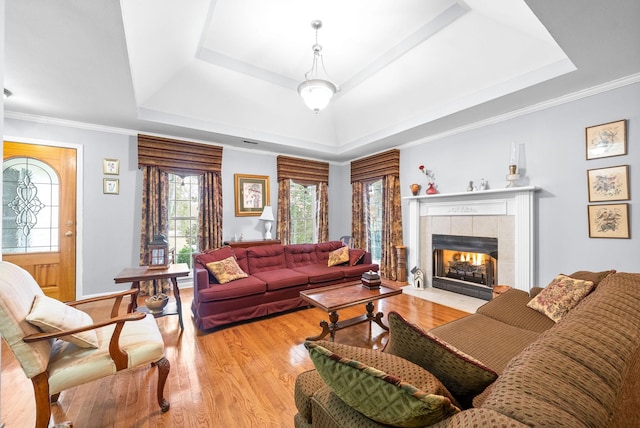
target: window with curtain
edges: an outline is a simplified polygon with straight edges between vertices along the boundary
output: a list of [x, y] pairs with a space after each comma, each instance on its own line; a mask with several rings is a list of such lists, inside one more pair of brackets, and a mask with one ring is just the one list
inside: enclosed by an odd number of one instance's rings
[[381, 277], [392, 280], [397, 280], [397, 260], [395, 252], [395, 247], [402, 244], [402, 223], [401, 200], [399, 181], [399, 151], [394, 149], [364, 158], [356, 160], [351, 163], [352, 206], [352, 233], [355, 247], [365, 248], [372, 253], [372, 259], [379, 260]]
[[200, 251], [198, 239], [198, 233], [199, 227], [198, 223], [199, 203], [199, 176], [195, 175], [183, 177], [169, 172], [168, 177], [169, 186], [168, 215], [168, 233], [169, 248], [174, 251], [174, 262], [179, 263], [187, 263], [191, 268], [192, 254]]
[[[143, 179], [141, 232], [140, 241], [140, 265], [146, 265], [147, 244], [159, 233], [173, 240], [171, 244], [175, 250], [177, 260], [181, 250], [185, 253], [181, 257], [186, 257], [186, 251], [203, 250], [217, 248], [222, 245], [222, 191], [221, 174], [222, 148], [217, 146], [138, 134], [138, 166], [142, 169]], [[184, 183], [188, 190], [182, 189], [183, 177]], [[197, 239], [192, 235], [195, 227]], [[196, 202], [192, 201], [196, 192]], [[187, 205], [190, 211], [186, 215]]]
[[328, 189], [329, 167], [328, 163], [284, 156], [277, 156], [278, 182], [278, 206], [277, 225], [278, 237], [283, 244], [311, 242], [324, 242], [329, 239], [328, 220]]
[[367, 189], [365, 200], [365, 209], [367, 213], [366, 221], [367, 223], [367, 247], [372, 255], [372, 261], [375, 263], [380, 263], [382, 251], [381, 245], [382, 239], [382, 210], [383, 206], [382, 201], [382, 178], [366, 184]]
[[317, 185], [303, 185], [290, 181], [290, 243], [294, 244], [307, 243], [318, 243], [317, 225], [316, 192]]

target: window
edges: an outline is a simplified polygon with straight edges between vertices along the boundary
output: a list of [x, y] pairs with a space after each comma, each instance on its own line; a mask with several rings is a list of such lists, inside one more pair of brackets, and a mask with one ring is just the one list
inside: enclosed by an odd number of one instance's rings
[[169, 248], [175, 252], [175, 263], [187, 263], [191, 268], [192, 254], [198, 252], [198, 224], [199, 202], [199, 176], [192, 176], [182, 177], [173, 174], [169, 174], [169, 199], [168, 212], [169, 234], [168, 238], [169, 244]]
[[382, 178], [373, 182], [367, 183], [366, 188], [364, 204], [367, 216], [366, 218], [367, 224], [367, 247], [370, 251], [372, 255], [372, 262], [379, 263], [381, 259], [382, 222]]
[[59, 248], [58, 242], [59, 230], [58, 220], [60, 187], [57, 174], [50, 166], [36, 159], [20, 157], [7, 160], [3, 165], [3, 229], [2, 241], [3, 253], [57, 252]]
[[291, 181], [290, 184], [290, 244], [309, 243], [316, 243], [318, 240], [316, 218], [316, 185], [305, 186]]

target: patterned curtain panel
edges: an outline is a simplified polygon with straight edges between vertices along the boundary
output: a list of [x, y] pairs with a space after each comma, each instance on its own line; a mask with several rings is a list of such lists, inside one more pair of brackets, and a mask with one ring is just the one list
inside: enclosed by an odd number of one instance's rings
[[223, 213], [222, 184], [221, 178], [219, 173], [209, 172], [205, 172], [201, 177], [199, 185], [200, 199], [200, 206], [198, 219], [199, 225], [199, 231], [198, 235], [199, 243], [199, 250], [204, 250], [218, 248], [222, 246], [223, 239], [222, 224]]
[[278, 182], [279, 187], [278, 192], [278, 203], [277, 226], [278, 237], [283, 245], [288, 245], [290, 242], [290, 179], [279, 179]]
[[383, 208], [382, 231], [381, 247], [382, 251], [380, 267], [382, 277], [392, 280], [397, 280], [397, 260], [395, 248], [396, 245], [402, 245], [402, 222], [400, 180], [397, 176], [388, 175], [383, 178]]
[[318, 242], [325, 242], [329, 240], [328, 208], [328, 185], [324, 182], [319, 182], [317, 189], [317, 211], [316, 209], [317, 216], [318, 238]]
[[[143, 166], [142, 212], [141, 225], [140, 250], [140, 266], [148, 265], [147, 254], [147, 244], [153, 239], [154, 235], [161, 234], [168, 236], [168, 224], [167, 220], [168, 208], [168, 174], [162, 171], [156, 166]], [[148, 294], [152, 286], [151, 282], [143, 282], [141, 285], [141, 294]], [[168, 281], [160, 287], [164, 291], [170, 289]]]
[[352, 234], [354, 241], [354, 247], [359, 248], [366, 249], [367, 245], [367, 229], [366, 214], [364, 204], [364, 195], [363, 195], [365, 186], [363, 182], [357, 181], [352, 183]]

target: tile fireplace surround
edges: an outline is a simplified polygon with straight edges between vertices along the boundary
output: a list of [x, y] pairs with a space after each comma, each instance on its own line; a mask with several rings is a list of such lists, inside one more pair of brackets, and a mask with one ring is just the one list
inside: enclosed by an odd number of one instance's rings
[[[424, 272], [426, 288], [432, 286], [433, 263], [432, 256], [432, 234], [492, 237], [498, 238], [498, 265], [497, 284], [505, 284], [527, 292], [535, 282], [534, 272], [535, 242], [535, 192], [540, 189], [534, 187], [518, 187], [502, 189], [448, 194], [429, 195], [403, 198], [409, 202], [409, 249], [407, 266], [409, 270], [416, 266], [420, 267]], [[409, 274], [409, 282], [413, 279]]]

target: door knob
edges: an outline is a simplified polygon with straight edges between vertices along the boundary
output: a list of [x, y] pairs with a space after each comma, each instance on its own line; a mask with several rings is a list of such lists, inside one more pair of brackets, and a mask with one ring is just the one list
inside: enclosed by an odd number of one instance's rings
[[66, 237], [70, 237], [73, 236], [73, 232], [69, 231], [68, 230], [65, 234]]

